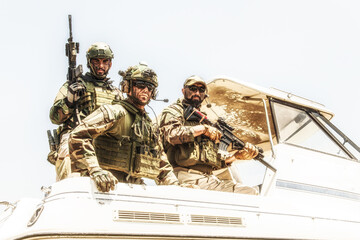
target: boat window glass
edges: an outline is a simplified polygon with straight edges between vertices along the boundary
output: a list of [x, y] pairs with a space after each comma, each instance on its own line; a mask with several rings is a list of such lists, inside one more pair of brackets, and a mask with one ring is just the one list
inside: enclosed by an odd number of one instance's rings
[[274, 103], [274, 110], [277, 122], [277, 126], [279, 131], [279, 138], [280, 142], [288, 143], [311, 149], [344, 157], [349, 157], [313, 119], [309, 115], [306, 111], [278, 103]]
[[360, 152], [355, 148], [358, 146], [355, 146], [347, 140], [346, 136], [342, 135], [335, 130], [324, 117], [317, 113], [313, 115], [315, 115], [318, 121], [326, 127], [328, 131], [330, 131], [333, 136], [341, 143], [342, 143], [344, 147], [350, 151], [359, 161], [360, 158]]

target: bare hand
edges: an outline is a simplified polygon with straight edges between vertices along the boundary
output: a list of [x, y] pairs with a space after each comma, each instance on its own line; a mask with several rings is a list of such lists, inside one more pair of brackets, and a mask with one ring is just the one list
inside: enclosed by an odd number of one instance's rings
[[216, 143], [220, 142], [221, 136], [222, 135], [220, 131], [216, 128], [209, 125], [205, 125], [207, 124], [203, 125], [205, 128], [205, 130], [204, 135], [210, 138], [210, 140], [214, 141]]

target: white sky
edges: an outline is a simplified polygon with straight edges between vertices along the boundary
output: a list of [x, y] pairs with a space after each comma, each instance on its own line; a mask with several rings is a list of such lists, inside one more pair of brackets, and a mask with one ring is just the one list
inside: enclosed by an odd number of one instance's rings
[[[180, 96], [182, 83], [186, 77], [196, 74], [208, 80], [219, 75], [226, 75], [266, 87], [274, 87], [322, 103], [336, 114], [333, 122], [356, 143], [360, 144], [360, 135], [358, 102], [360, 71], [360, 2], [347, 0], [336, 1], [324, 0], [281, 1], [259, 0], [179, 0], [81, 1], [0, 0], [1, 89], [0, 99], [2, 110], [0, 121], [1, 130], [0, 151], [0, 201], [14, 201], [24, 197], [41, 197], [40, 187], [49, 185], [55, 181], [55, 168], [47, 162], [48, 146], [46, 130], [56, 128], [50, 122], [48, 115], [57, 91], [66, 79], [67, 63], [64, 47], [68, 37], [68, 27], [67, 14], [73, 14], [73, 40], [80, 42], [80, 53], [77, 61], [86, 68], [85, 52], [90, 45], [97, 41], [107, 42], [116, 54], [110, 74], [117, 86], [120, 78], [117, 72], [145, 60], [159, 75], [159, 98], [169, 98], [171, 103]], [[168, 104], [151, 102], [157, 114]]]

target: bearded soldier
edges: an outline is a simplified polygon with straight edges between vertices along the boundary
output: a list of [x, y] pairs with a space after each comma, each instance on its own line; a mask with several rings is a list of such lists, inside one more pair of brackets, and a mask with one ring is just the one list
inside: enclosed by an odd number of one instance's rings
[[145, 111], [145, 107], [151, 99], [155, 99], [156, 93], [156, 88], [158, 85], [157, 76], [154, 71], [145, 64], [140, 64], [129, 68], [124, 72], [119, 72], [123, 77], [121, 84], [123, 92], [127, 94], [127, 98], [123, 100], [117, 105], [104, 105], [99, 108], [82, 121], [82, 123], [71, 132], [69, 140], [69, 145], [71, 160], [75, 170], [83, 175], [87, 175], [94, 179], [100, 191], [107, 192], [115, 186], [118, 181], [122, 182], [139, 184], [143, 183], [142, 177], [156, 180], [157, 184], [179, 184], [172, 171], [172, 167], [168, 162], [166, 156], [161, 154], [162, 150], [158, 135], [152, 124], [151, 120]]
[[[52, 123], [60, 125], [57, 132], [60, 137], [60, 144], [55, 159], [56, 175], [57, 181], [68, 177], [71, 173], [71, 164], [69, 156], [68, 143], [69, 132], [78, 124], [78, 118], [82, 119], [104, 104], [117, 104], [123, 98], [120, 90], [112, 85], [112, 81], [107, 76], [108, 72], [112, 65], [112, 60], [114, 55], [108, 44], [101, 42], [92, 44], [86, 53], [87, 61], [87, 66], [91, 71], [80, 76], [75, 83], [69, 84], [67, 81], [61, 88], [55, 99], [54, 103], [50, 111], [50, 118]], [[75, 112], [75, 105], [77, 110]]]
[[174, 169], [174, 172], [181, 184], [194, 185], [202, 189], [244, 193], [249, 194], [258, 194], [257, 188], [245, 186], [240, 183], [234, 183], [229, 172], [226, 168], [234, 161], [238, 159], [246, 160], [254, 158], [259, 153], [253, 144], [247, 143], [243, 150], [238, 151], [233, 155], [223, 160], [218, 153], [219, 141], [221, 137], [220, 131], [214, 127], [194, 121], [189, 121], [184, 118], [184, 110], [190, 105], [199, 110], [202, 102], [207, 96], [207, 85], [199, 76], [192, 76], [185, 80], [182, 91], [184, 97], [177, 100], [177, 102], [164, 109], [161, 116], [160, 126], [163, 136], [164, 148], [170, 162]]

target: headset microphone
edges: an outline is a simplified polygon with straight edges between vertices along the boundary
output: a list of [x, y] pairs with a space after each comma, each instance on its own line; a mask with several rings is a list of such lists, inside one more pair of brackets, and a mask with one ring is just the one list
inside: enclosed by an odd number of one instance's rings
[[211, 102], [210, 104], [206, 98], [210, 96], [207, 94], [205, 96], [205, 100], [207, 104], [206, 105], [207, 108], [211, 108], [212, 107]]
[[167, 103], [168, 101], [169, 103], [169, 99], [156, 99], [153, 101], [162, 101]]

